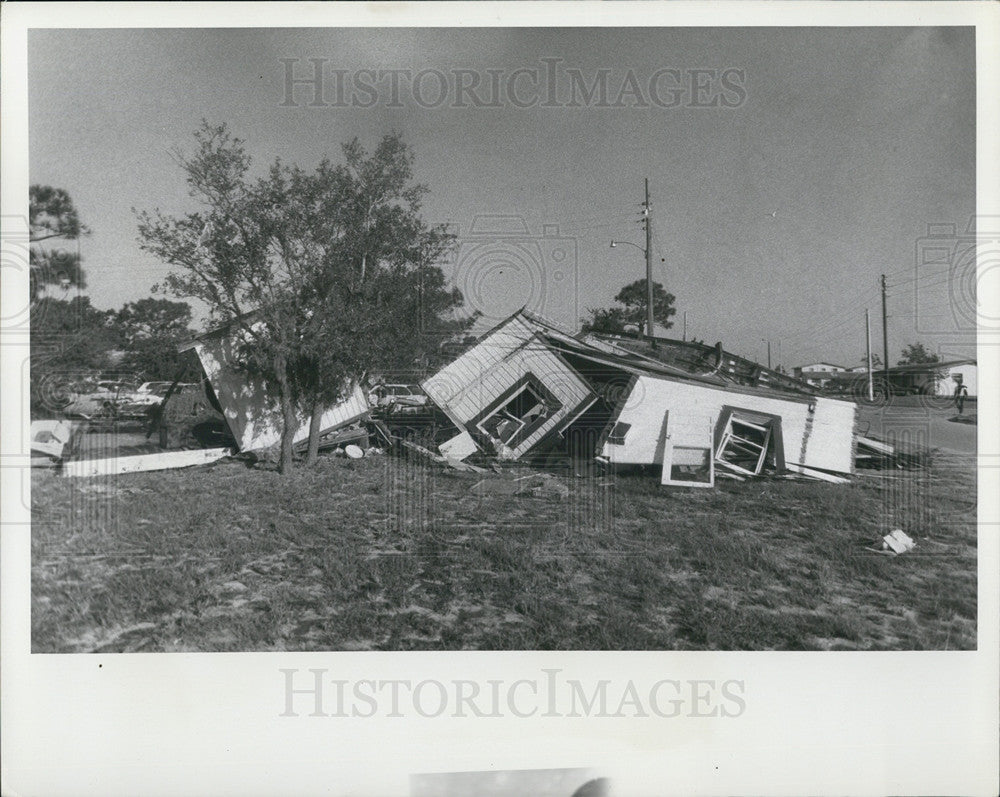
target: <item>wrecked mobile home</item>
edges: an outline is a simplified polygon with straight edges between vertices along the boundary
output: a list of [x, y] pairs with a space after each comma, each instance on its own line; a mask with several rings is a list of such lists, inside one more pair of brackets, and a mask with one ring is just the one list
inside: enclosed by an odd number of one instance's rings
[[592, 457], [611, 466], [657, 466], [663, 485], [712, 486], [717, 476], [742, 479], [764, 473], [808, 477], [837, 482], [853, 472], [856, 407], [853, 403], [809, 394], [741, 384], [713, 370], [699, 374], [646, 356], [605, 339], [573, 337], [523, 309], [501, 323], [455, 360], [421, 384], [428, 396], [481, 451], [505, 461], [552, 453], [575, 458]]

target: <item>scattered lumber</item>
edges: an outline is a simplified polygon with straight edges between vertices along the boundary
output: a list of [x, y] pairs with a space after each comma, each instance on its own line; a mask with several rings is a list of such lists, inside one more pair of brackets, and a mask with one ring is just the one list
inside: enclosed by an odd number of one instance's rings
[[230, 455], [230, 448], [202, 449], [186, 450], [91, 460], [79, 460], [64, 462], [62, 474], [66, 477], [86, 477], [189, 467], [211, 463]]
[[878, 453], [891, 456], [895, 454], [895, 448], [891, 445], [874, 439], [869, 437], [858, 435], [856, 441], [859, 448], [867, 449]]
[[821, 481], [837, 484], [846, 484], [851, 481], [847, 478], [816, 469], [807, 467], [796, 463], [786, 463], [786, 467], [791, 473], [804, 476]]
[[423, 457], [432, 461], [438, 464], [442, 464], [456, 470], [467, 472], [485, 473], [486, 469], [481, 467], [445, 456], [438, 455], [425, 447], [407, 440], [400, 439], [398, 442], [407, 449], [415, 452]]

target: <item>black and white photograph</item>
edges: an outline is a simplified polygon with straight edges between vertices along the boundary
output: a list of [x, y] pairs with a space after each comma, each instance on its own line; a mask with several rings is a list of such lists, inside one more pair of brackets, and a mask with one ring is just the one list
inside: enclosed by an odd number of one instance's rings
[[40, 652], [340, 650], [962, 650], [976, 647], [976, 245], [975, 201], [975, 77], [972, 27], [777, 30], [43, 30], [29, 33], [32, 465], [32, 650]]
[[[956, 3], [957, 15], [902, 13], [900, 21], [812, 25], [807, 15], [733, 24], [704, 5], [698, 23], [640, 22], [648, 3], [498, 3], [496, 18], [463, 25], [464, 4], [378, 4], [314, 5], [299, 25], [268, 4], [246, 4], [247, 19], [205, 3], [144, 26], [104, 5], [91, 23], [65, 24], [35, 4], [4, 59], [21, 63], [3, 146], [22, 150], [16, 193], [3, 204], [5, 503], [22, 504], [5, 524], [5, 564], [24, 562], [17, 644], [41, 668], [82, 667], [108, 684], [116, 668], [155, 667], [144, 689], [161, 690], [172, 662], [266, 662], [268, 723], [362, 739], [380, 722], [461, 718], [468, 742], [491, 727], [594, 720], [732, 727], [768, 712], [754, 691], [755, 655], [797, 653], [804, 667], [885, 663], [864, 688], [876, 690], [905, 664], [864, 655], [932, 652], [959, 668], [995, 651], [995, 530], [996, 418], [1000, 217], [984, 159], [984, 42], [996, 43], [996, 16], [979, 3]], [[678, 780], [629, 790], [629, 758], [598, 759], [553, 752], [552, 759], [399, 757], [395, 794], [417, 797], [765, 793], [762, 781]], [[924, 781], [940, 793], [987, 793], [995, 759], [981, 773]], [[859, 780], [835, 788], [803, 770], [772, 793], [859, 793]], [[878, 751], [863, 752], [869, 792], [912, 793], [906, 780], [878, 781]], [[607, 731], [637, 755], [660, 731]], [[801, 4], [724, 3], [735, 15]], [[102, 791], [117, 794], [146, 781], [136, 771]], [[382, 794], [385, 783], [315, 793]]]

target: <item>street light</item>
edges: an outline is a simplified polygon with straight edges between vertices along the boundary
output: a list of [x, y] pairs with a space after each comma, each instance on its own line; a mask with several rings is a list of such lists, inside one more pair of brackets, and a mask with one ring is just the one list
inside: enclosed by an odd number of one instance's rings
[[615, 248], [619, 245], [627, 245], [632, 246], [638, 249], [642, 252], [645, 257], [646, 250], [637, 244], [628, 241], [624, 241], [612, 240], [610, 243], [610, 248]]
[[647, 318], [646, 323], [646, 334], [650, 339], [653, 348], [656, 348], [653, 325], [653, 309], [651, 264], [649, 256], [649, 250], [629, 241], [612, 240], [610, 243], [610, 248], [615, 248], [619, 245], [628, 245], [637, 249], [642, 252], [646, 261], [646, 281], [647, 301], [646, 314]]

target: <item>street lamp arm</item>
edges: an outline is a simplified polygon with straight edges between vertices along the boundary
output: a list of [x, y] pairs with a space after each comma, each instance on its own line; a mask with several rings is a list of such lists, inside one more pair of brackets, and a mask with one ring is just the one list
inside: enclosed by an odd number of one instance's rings
[[636, 248], [640, 251], [645, 255], [646, 254], [646, 250], [637, 244], [627, 241], [611, 240], [611, 248], [615, 248], [619, 245], [628, 245]]

